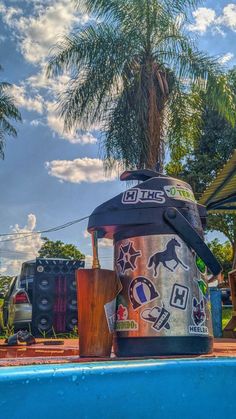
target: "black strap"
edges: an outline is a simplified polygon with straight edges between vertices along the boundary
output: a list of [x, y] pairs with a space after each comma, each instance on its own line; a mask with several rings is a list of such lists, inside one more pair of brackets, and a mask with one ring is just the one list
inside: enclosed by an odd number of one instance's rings
[[208, 247], [205, 243], [201, 236], [195, 231], [191, 225], [181, 213], [177, 209], [173, 207], [169, 207], [163, 214], [165, 219], [173, 228], [178, 234], [186, 243], [187, 245], [191, 247], [204, 262], [214, 276], [218, 275], [222, 271], [222, 267]]

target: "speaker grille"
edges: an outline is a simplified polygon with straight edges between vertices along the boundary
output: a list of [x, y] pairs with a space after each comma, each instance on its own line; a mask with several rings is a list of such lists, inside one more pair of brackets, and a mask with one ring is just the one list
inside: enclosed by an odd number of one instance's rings
[[78, 260], [54, 259], [50, 259], [36, 258], [35, 274], [33, 288], [32, 313], [32, 330], [35, 336], [50, 335], [57, 333], [67, 333], [72, 331], [77, 325], [77, 293], [75, 271], [84, 267], [84, 261]]

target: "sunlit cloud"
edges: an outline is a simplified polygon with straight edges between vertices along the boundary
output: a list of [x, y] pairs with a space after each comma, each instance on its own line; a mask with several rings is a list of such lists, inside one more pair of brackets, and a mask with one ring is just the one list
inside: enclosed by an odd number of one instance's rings
[[213, 8], [200, 7], [193, 12], [193, 23], [189, 27], [190, 31], [195, 31], [202, 35], [205, 34], [208, 29], [212, 29], [211, 30], [213, 34], [219, 34], [225, 36], [225, 30], [229, 29], [236, 32], [236, 4], [230, 3], [223, 8], [222, 13], [217, 16], [216, 12]]
[[36, 228], [36, 216], [33, 214], [29, 214], [27, 217], [27, 221], [26, 226], [22, 227], [18, 224], [16, 224], [10, 228], [9, 234], [14, 233], [14, 236], [10, 235], [0, 237], [0, 249], [2, 260], [0, 269], [0, 273], [10, 275], [16, 275], [20, 273], [21, 266], [24, 261], [33, 259], [38, 256], [38, 252], [42, 245], [43, 241], [40, 234], [33, 234]]
[[222, 65], [226, 64], [234, 58], [234, 54], [230, 52], [229, 52], [225, 54], [219, 59], [219, 61]]
[[46, 167], [49, 175], [58, 178], [59, 180], [79, 184], [83, 182], [94, 183], [113, 181], [117, 179], [117, 173], [115, 170], [107, 176], [105, 173], [102, 160], [98, 159], [89, 158], [85, 157], [80, 159], [70, 160], [55, 160], [50, 162], [46, 162]]

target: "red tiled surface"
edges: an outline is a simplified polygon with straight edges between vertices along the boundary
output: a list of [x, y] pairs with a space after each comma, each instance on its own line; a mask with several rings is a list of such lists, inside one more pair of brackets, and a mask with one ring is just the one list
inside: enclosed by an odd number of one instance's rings
[[[23, 346], [8, 346], [4, 344], [4, 340], [0, 340], [0, 366], [14, 366], [40, 364], [49, 364], [77, 362], [87, 362], [115, 360], [119, 360], [120, 358], [116, 358], [114, 355], [110, 358], [79, 358], [79, 345], [77, 339], [65, 339], [63, 345], [44, 345], [44, 339], [36, 339], [36, 344], [29, 346], [21, 345]], [[216, 339], [214, 343], [214, 350], [212, 354], [197, 356], [156, 357], [149, 357], [155, 359], [198, 358], [232, 357], [236, 357], [236, 339]], [[130, 358], [121, 358], [124, 360], [132, 359]], [[50, 339], [46, 339], [47, 342]]]

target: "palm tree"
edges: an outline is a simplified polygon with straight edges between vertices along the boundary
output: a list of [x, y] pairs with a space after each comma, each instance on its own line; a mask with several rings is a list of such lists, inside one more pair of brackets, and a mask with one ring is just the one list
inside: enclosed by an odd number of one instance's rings
[[[65, 72], [69, 73], [70, 79], [65, 91], [59, 97], [59, 112], [65, 123], [65, 128], [69, 130], [79, 125], [85, 128], [98, 120], [103, 130], [105, 158], [111, 165], [114, 160], [122, 162], [125, 167], [155, 168], [157, 163], [162, 167], [165, 148], [170, 147], [171, 152], [181, 157], [195, 140], [199, 129], [202, 107], [201, 95], [207, 88], [210, 93], [210, 100], [214, 107], [232, 123], [235, 118], [235, 106], [224, 75], [217, 60], [199, 52], [191, 40], [186, 28], [190, 9], [197, 5], [198, 1], [191, 0], [76, 0], [78, 8], [91, 14], [93, 18], [87, 26], [72, 33], [55, 46], [50, 58], [47, 70], [48, 76], [57, 76]], [[189, 95], [190, 89], [194, 94]]]
[[[6, 134], [7, 135], [15, 137], [17, 136], [17, 132], [13, 125], [8, 121], [12, 119], [16, 121], [21, 121], [21, 115], [19, 111], [14, 104], [14, 99], [10, 92], [11, 88], [11, 84], [4, 82], [0, 82], [0, 158], [4, 158], [4, 151]], [[0, 65], [0, 70], [2, 69]]]

